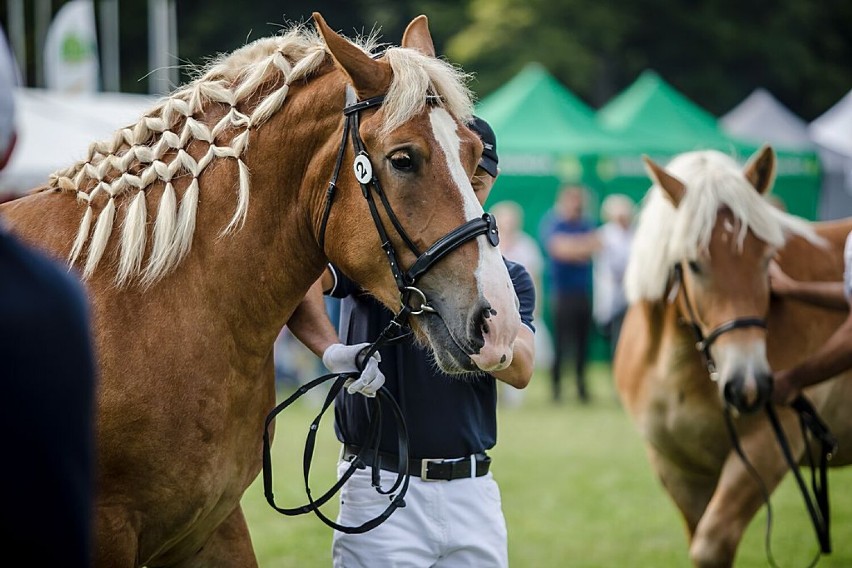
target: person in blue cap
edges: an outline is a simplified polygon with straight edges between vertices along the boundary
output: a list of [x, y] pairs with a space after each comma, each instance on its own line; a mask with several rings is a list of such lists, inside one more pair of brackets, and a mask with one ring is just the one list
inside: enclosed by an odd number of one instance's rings
[[[367, 396], [373, 396], [383, 383], [402, 407], [410, 438], [410, 484], [403, 508], [398, 509], [383, 523], [366, 533], [350, 535], [335, 531], [333, 542], [333, 564], [337, 567], [408, 566], [415, 567], [452, 566], [503, 567], [508, 565], [507, 530], [498, 486], [490, 470], [491, 460], [487, 453], [496, 444], [497, 379], [517, 388], [526, 388], [534, 369], [534, 338], [533, 315], [535, 296], [533, 281], [523, 266], [505, 260], [519, 302], [522, 325], [515, 343], [513, 363], [502, 371], [462, 380], [448, 376], [437, 370], [428, 353], [412, 339], [380, 349], [379, 356], [370, 360], [360, 378], [341, 392], [335, 402], [335, 431], [343, 446], [337, 474], [345, 472], [365, 439], [370, 421]], [[378, 337], [393, 314], [330, 265], [288, 323], [290, 330], [322, 359], [331, 372], [355, 371], [355, 360], [360, 350]], [[338, 523], [354, 527], [378, 516], [388, 506], [388, 497], [377, 493], [371, 485], [370, 469], [357, 470], [341, 490]], [[478, 200], [483, 205], [499, 172], [495, 133], [487, 122], [476, 116], [469, 127], [481, 137], [484, 151], [472, 182]], [[394, 473], [397, 467], [397, 439], [393, 420], [382, 420], [379, 468]], [[340, 339], [326, 315], [321, 292], [341, 298]], [[465, 464], [464, 469], [451, 464]]]

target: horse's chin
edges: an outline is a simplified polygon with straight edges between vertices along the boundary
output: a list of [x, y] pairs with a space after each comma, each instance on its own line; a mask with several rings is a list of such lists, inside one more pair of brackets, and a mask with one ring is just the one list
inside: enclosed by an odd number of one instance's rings
[[458, 344], [442, 318], [435, 314], [421, 314], [420, 328], [434, 354], [436, 364], [445, 374], [457, 376], [481, 372], [471, 358]]

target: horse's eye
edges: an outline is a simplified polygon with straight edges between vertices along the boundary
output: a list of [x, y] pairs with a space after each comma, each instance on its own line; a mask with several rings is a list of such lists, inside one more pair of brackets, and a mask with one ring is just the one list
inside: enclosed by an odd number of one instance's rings
[[702, 273], [701, 266], [700, 266], [697, 261], [693, 260], [689, 260], [691, 261], [688, 261], [688, 265], [692, 273], [696, 274], [697, 275]]
[[392, 165], [396, 170], [405, 172], [412, 171], [414, 167], [414, 163], [410, 154], [405, 151], [397, 151], [389, 157]]

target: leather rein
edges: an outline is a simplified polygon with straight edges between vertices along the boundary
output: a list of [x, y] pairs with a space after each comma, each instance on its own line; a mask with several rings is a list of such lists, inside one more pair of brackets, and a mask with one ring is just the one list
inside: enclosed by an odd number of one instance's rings
[[[763, 407], [787, 464], [793, 473], [811, 519], [821, 550], [809, 566], [814, 566], [821, 554], [831, 554], [830, 521], [827, 466], [837, 446], [837, 441], [808, 399], [801, 394], [789, 405], [798, 415], [811, 473], [811, 495], [806, 485], [772, 402], [768, 401]], [[767, 329], [766, 319], [754, 316], [739, 318], [723, 323], [705, 335], [700, 326], [684, 281], [682, 263], [674, 266], [673, 286], [668, 298], [673, 299], [680, 287], [682, 291], [689, 321], [685, 323], [691, 328], [696, 340], [695, 347], [701, 354], [704, 365], [711, 380], [718, 383], [719, 375], [709, 347], [722, 335], [733, 330], [754, 327]], [[768, 490], [754, 467], [748, 459], [742, 447], [735, 427], [730, 405], [726, 400], [724, 408], [725, 423], [734, 449], [750, 474], [760, 486], [767, 509], [767, 523], [765, 546], [769, 561], [773, 568], [777, 566], [771, 552], [770, 541], [772, 510]], [[815, 463], [809, 441], [809, 434], [820, 442], [819, 463]]]
[[[284, 515], [292, 516], [314, 512], [327, 526], [350, 535], [367, 532], [387, 520], [396, 509], [405, 506], [404, 498], [409, 484], [409, 441], [406, 423], [398, 403], [384, 386], [379, 389], [376, 397], [368, 398], [371, 420], [366, 438], [357, 456], [333, 486], [319, 497], [313, 498], [309, 482], [310, 469], [321, 418], [348, 381], [360, 376], [360, 372], [328, 374], [302, 385], [289, 397], [274, 408], [266, 417], [263, 436], [263, 474], [264, 494], [271, 507]], [[463, 224], [442, 237], [422, 253], [406, 232], [394, 212], [374, 172], [370, 157], [360, 135], [360, 112], [379, 106], [384, 102], [384, 95], [358, 101], [354, 90], [347, 86], [343, 133], [331, 179], [326, 192], [326, 202], [320, 226], [319, 245], [324, 250], [326, 229], [337, 189], [337, 182], [346, 153], [347, 141], [351, 138], [354, 153], [353, 168], [380, 239], [400, 295], [401, 308], [378, 338], [359, 356], [359, 369], [380, 348], [408, 338], [410, 331], [405, 333], [405, 326], [410, 316], [434, 312], [424, 292], [417, 288], [418, 279], [443, 258], [467, 242], [484, 235], [492, 246], [498, 246], [499, 238], [495, 219], [488, 213]], [[274, 502], [270, 426], [277, 415], [310, 390], [334, 378], [319, 412], [310, 425], [303, 454], [303, 475], [308, 503], [294, 508], [280, 507]], [[388, 496], [389, 504], [380, 515], [357, 526], [340, 525], [323, 514], [319, 508], [331, 499], [357, 470], [366, 468], [368, 453], [373, 452], [372, 464], [379, 463], [380, 426], [382, 418], [382, 401], [390, 407], [397, 427], [398, 466], [396, 480], [388, 490], [381, 487], [379, 469], [373, 465], [371, 472], [371, 482], [377, 493]], [[380, 215], [374, 194], [377, 197], [397, 234], [417, 259], [406, 272], [398, 263], [398, 255]], [[438, 98], [429, 96], [426, 104], [437, 104]]]

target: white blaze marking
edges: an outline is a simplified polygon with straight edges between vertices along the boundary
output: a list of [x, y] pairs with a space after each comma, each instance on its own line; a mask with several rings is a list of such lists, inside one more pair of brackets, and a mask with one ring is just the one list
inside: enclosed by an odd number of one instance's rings
[[430, 114], [430, 120], [434, 135], [446, 158], [448, 168], [453, 180], [458, 187], [462, 196], [466, 220], [470, 220], [481, 216], [484, 212], [475, 195], [469, 178], [460, 160], [460, 150], [461, 140], [456, 131], [456, 123], [448, 112], [441, 108], [434, 108]]
[[[484, 211], [476, 197], [469, 178], [460, 160], [460, 150], [461, 140], [456, 129], [456, 123], [448, 112], [441, 108], [435, 108], [430, 113], [430, 121], [435, 138], [445, 155], [449, 172], [462, 197], [465, 216], [466, 220], [476, 219], [482, 216]], [[476, 238], [479, 251], [479, 264], [476, 271], [478, 284], [480, 291], [489, 301], [494, 302], [496, 298], [488, 298], [487, 290], [483, 289], [483, 279], [495, 278], [494, 282], [508, 281], [508, 273], [497, 248], [491, 246], [485, 239]]]
[[[480, 296], [487, 300], [497, 315], [498, 321], [510, 322], [514, 316], [516, 325], [519, 321], [516, 306], [517, 299], [512, 288], [507, 268], [497, 247], [493, 247], [484, 238], [476, 238], [480, 258], [475, 273]], [[461, 139], [458, 134], [456, 123], [447, 111], [436, 107], [430, 113], [430, 121], [435, 138], [446, 157], [448, 170], [461, 195], [466, 221], [483, 216], [484, 210], [477, 199], [468, 176], [461, 163], [460, 156]], [[498, 357], [507, 353], [511, 359], [511, 343], [514, 339], [518, 327], [505, 323], [491, 327], [485, 347], [482, 352], [490, 351], [493, 359], [495, 351]]]

